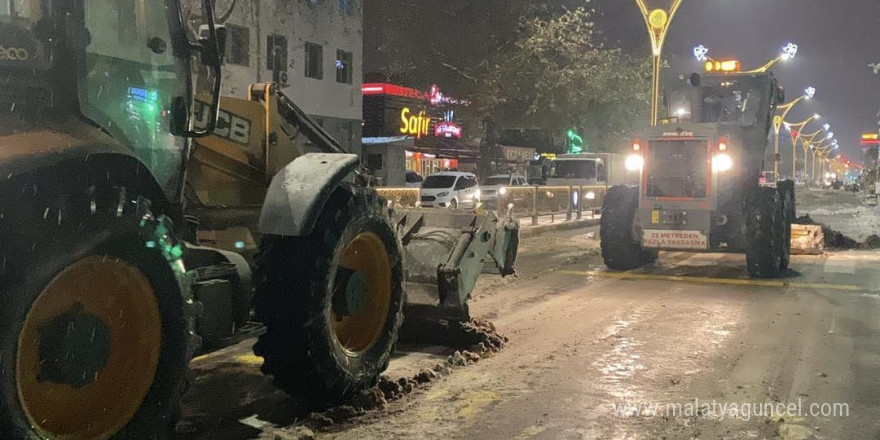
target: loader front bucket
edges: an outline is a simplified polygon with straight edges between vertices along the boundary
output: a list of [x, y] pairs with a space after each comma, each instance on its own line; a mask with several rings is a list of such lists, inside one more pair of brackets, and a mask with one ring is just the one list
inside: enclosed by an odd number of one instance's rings
[[469, 321], [468, 300], [481, 273], [493, 273], [505, 276], [514, 274], [519, 240], [519, 223], [512, 219], [499, 219], [494, 213], [482, 213], [428, 210], [401, 210], [395, 215], [405, 249], [406, 287], [407, 301], [404, 314], [408, 322], [426, 320]]

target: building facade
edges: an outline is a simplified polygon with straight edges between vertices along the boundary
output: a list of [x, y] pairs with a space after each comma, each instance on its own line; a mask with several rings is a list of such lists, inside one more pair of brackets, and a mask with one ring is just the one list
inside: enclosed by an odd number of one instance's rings
[[350, 152], [361, 155], [363, 51], [363, 0], [216, 0], [216, 17], [227, 29], [226, 59], [223, 71], [223, 95], [245, 98], [249, 84], [259, 82], [276, 82], [281, 91], [315, 119]]
[[369, 83], [363, 85], [364, 124], [363, 128], [364, 160], [367, 167], [387, 186], [403, 186], [406, 171], [414, 171], [424, 176], [440, 171], [448, 170], [475, 171], [479, 154], [479, 140], [473, 137], [481, 130], [462, 124], [461, 112], [466, 112], [470, 105], [468, 101], [445, 96], [436, 85], [427, 91], [386, 83]]

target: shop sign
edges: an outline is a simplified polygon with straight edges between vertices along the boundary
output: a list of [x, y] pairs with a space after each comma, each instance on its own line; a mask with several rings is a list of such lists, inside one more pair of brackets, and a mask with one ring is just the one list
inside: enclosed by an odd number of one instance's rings
[[434, 133], [436, 137], [454, 138], [461, 139], [463, 130], [461, 126], [456, 124], [452, 122], [443, 122], [435, 125]]
[[508, 162], [525, 163], [529, 162], [534, 159], [536, 152], [534, 148], [501, 146], [501, 152], [503, 156]]
[[406, 107], [401, 110], [401, 120], [400, 133], [420, 138], [428, 135], [431, 121], [425, 110], [421, 110], [417, 115], [413, 113], [410, 108]]

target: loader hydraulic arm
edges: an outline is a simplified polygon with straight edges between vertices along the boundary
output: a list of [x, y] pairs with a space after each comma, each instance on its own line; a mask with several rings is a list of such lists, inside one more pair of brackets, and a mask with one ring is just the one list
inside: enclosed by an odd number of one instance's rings
[[276, 100], [279, 117], [298, 130], [302, 134], [323, 153], [335, 153], [344, 154], [348, 152], [312, 118], [285, 95], [278, 90], [276, 85], [271, 83], [258, 83], [250, 86], [249, 94], [253, 101], [265, 101], [271, 104], [271, 100]]

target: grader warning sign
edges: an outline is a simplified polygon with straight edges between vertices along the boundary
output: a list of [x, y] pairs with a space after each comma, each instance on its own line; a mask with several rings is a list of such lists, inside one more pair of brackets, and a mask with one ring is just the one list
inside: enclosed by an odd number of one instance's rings
[[702, 250], [708, 248], [708, 240], [706, 234], [700, 231], [683, 231], [660, 230], [643, 230], [643, 235], [642, 246], [648, 248], [683, 249]]

